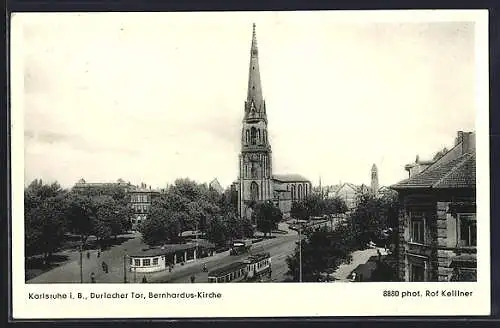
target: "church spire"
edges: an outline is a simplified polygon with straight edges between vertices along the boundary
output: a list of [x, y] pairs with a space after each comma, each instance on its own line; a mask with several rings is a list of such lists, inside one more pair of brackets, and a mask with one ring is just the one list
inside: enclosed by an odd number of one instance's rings
[[265, 106], [263, 98], [262, 91], [260, 76], [258, 56], [258, 50], [256, 32], [256, 26], [253, 22], [252, 38], [250, 54], [249, 76], [248, 85], [248, 90], [246, 104], [245, 109], [246, 113], [246, 117], [250, 116], [257, 117], [265, 117]]

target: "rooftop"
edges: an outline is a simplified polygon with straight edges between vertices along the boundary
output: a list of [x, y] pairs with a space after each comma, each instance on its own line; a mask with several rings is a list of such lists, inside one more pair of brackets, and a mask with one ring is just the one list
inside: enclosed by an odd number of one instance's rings
[[234, 262], [225, 266], [216, 269], [209, 272], [209, 276], [213, 276], [218, 277], [222, 275], [224, 275], [238, 269], [238, 268], [242, 268], [246, 267], [247, 263], [240, 261], [236, 262]]
[[[160, 247], [151, 248], [147, 249], [140, 250], [127, 254], [131, 257], [151, 257], [164, 255], [171, 254], [175, 252], [195, 248], [197, 243], [193, 242], [183, 244], [167, 244]], [[198, 246], [200, 247], [211, 248], [215, 247], [213, 244], [205, 240], [198, 240]]]
[[273, 174], [272, 178], [277, 181], [284, 182], [310, 182], [308, 179], [298, 174]]
[[476, 171], [475, 164], [475, 153], [467, 153], [447, 162], [441, 163], [438, 161], [420, 173], [408, 179], [402, 181], [397, 184], [392, 186], [393, 189], [430, 188], [436, 189], [459, 188], [475, 188], [475, 175]]

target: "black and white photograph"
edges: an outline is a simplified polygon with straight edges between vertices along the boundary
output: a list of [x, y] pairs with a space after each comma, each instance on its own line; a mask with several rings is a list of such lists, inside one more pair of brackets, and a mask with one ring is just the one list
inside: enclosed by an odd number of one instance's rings
[[[17, 285], [38, 290], [34, 298], [59, 297], [61, 286], [107, 291], [90, 293], [98, 304], [117, 288], [147, 288], [148, 298], [165, 298], [171, 288], [207, 288], [207, 292], [245, 288], [263, 291], [308, 286], [309, 290], [353, 292], [358, 301], [367, 282], [392, 284], [376, 296], [397, 296], [391, 301], [400, 302], [405, 289], [419, 303], [452, 283], [468, 283], [469, 289], [448, 288], [464, 312], [474, 290], [477, 296], [488, 289], [475, 290], [489, 281], [488, 93], [487, 68], [487, 30], [479, 22], [485, 15], [479, 11], [418, 14], [359, 12], [312, 12], [126, 13], [30, 13], [13, 16], [12, 73], [13, 160], [13, 183], [13, 253], [13, 268]], [[440, 283], [418, 290], [406, 283]], [[235, 295], [225, 299], [229, 304], [241, 296]]]

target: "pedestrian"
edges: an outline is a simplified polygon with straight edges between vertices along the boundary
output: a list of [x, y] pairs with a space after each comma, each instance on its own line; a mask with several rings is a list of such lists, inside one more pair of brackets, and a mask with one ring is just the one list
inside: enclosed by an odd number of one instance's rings
[[90, 253], [88, 250], [87, 254], [87, 258], [90, 259]]
[[147, 283], [147, 280], [145, 275], [144, 274], [142, 281], [142, 283]]
[[107, 263], [103, 261], [102, 263], [102, 267], [104, 272], [107, 273], [109, 272], [109, 268]]
[[97, 254], [97, 258], [99, 258], [101, 254], [100, 250], [98, 250]]
[[95, 274], [93, 271], [90, 276], [91, 280], [91, 283], [95, 283], [96, 282], [95, 279]]
[[192, 284], [193, 283], [195, 282], [195, 276], [193, 275], [191, 275], [190, 279]]
[[380, 261], [381, 257], [381, 253], [379, 249], [377, 248], [378, 261]]

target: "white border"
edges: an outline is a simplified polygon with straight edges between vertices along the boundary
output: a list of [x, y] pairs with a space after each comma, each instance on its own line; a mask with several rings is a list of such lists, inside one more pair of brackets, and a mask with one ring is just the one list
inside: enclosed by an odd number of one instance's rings
[[[24, 279], [24, 228], [23, 191], [24, 187], [23, 68], [23, 20], [37, 13], [15, 14], [11, 20], [11, 129], [12, 207], [12, 263], [13, 319], [94, 318], [228, 317], [359, 316], [448, 315], [489, 315], [491, 307], [490, 294], [490, 251], [489, 228], [490, 224], [489, 187], [489, 115], [488, 38], [488, 10], [430, 10], [412, 11], [289, 12], [285, 15], [295, 16], [311, 14], [320, 15], [331, 15], [332, 19], [347, 23], [372, 22], [474, 21], [476, 30], [477, 92], [477, 157], [478, 283], [359, 283], [347, 284], [340, 283], [328, 284], [312, 283], [296, 284], [188, 284], [151, 285], [113, 284], [80, 285], [74, 284], [26, 285]], [[80, 292], [88, 294], [91, 290], [95, 292], [172, 292], [219, 292], [223, 295], [221, 299], [173, 299], [151, 301], [139, 300], [113, 300], [63, 301], [59, 300], [29, 301], [28, 292]], [[451, 299], [439, 298], [420, 298], [382, 297], [383, 290], [414, 291], [437, 290], [442, 288], [474, 292], [472, 297]], [[158, 15], [162, 13], [134, 13], [134, 15]], [[122, 15], [122, 13], [100, 13], [100, 15]], [[276, 13], [256, 13], [256, 15], [275, 15]], [[197, 13], [194, 15], [213, 15], [216, 13]], [[44, 14], [49, 15], [68, 15], [64, 14]]]

